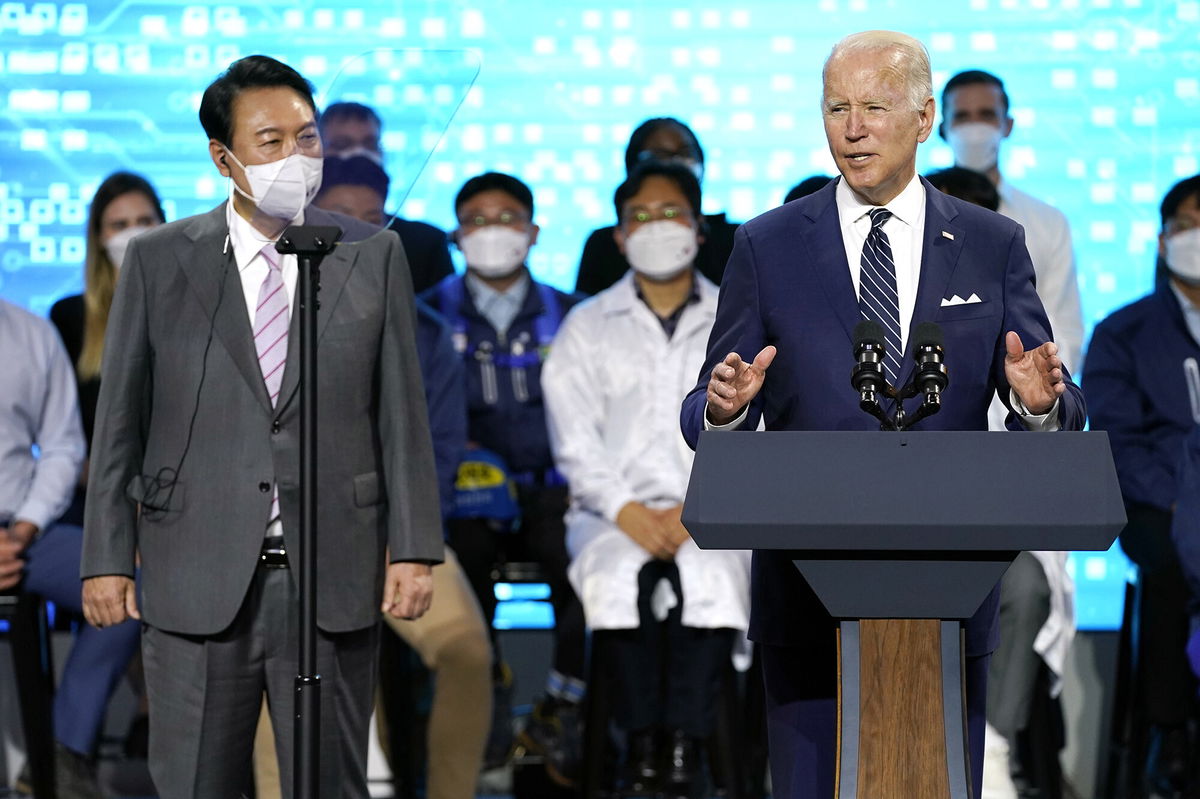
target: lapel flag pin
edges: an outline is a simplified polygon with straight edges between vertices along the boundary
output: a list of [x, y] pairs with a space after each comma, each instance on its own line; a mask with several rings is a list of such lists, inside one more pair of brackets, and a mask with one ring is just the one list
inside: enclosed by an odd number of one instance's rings
[[942, 231], [941, 235], [947, 239], [948, 239], [952, 241], [954, 240], [954, 235], [946, 231]]

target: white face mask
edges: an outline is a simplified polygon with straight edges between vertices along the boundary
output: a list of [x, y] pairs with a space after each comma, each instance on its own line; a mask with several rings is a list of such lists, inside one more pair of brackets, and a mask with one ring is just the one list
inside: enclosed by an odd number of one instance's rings
[[463, 254], [469, 268], [483, 278], [500, 278], [511, 274], [524, 264], [530, 247], [530, 237], [528, 232], [521, 232], [502, 225], [489, 225], [481, 229], [465, 234], [459, 234], [458, 247]]
[[1003, 133], [1000, 128], [987, 123], [971, 122], [947, 127], [946, 134], [947, 142], [954, 152], [955, 165], [980, 172], [986, 172], [997, 166], [1000, 143], [1003, 138]]
[[1189, 230], [1175, 234], [1166, 239], [1165, 245], [1166, 253], [1165, 257], [1169, 271], [1186, 283], [1192, 286], [1200, 286], [1200, 228], [1194, 228]]
[[347, 160], [354, 157], [364, 157], [383, 168], [383, 158], [380, 152], [366, 148], [366, 147], [359, 146], [344, 151], [337, 154], [337, 157], [343, 160]]
[[259, 212], [274, 219], [289, 221], [294, 219], [309, 205], [320, 189], [323, 169], [323, 159], [296, 153], [279, 160], [265, 164], [243, 165], [230, 149], [225, 150], [243, 170], [252, 194], [246, 194], [231, 180], [233, 189], [255, 203]]
[[112, 236], [104, 245], [105, 250], [110, 260], [114, 266], [120, 269], [130, 241], [139, 235], [151, 229], [151, 226], [131, 226], [123, 229]]
[[652, 280], [664, 280], [677, 275], [692, 264], [699, 249], [696, 231], [690, 227], [665, 219], [646, 223], [628, 236], [625, 242], [625, 255], [631, 266], [640, 274]]

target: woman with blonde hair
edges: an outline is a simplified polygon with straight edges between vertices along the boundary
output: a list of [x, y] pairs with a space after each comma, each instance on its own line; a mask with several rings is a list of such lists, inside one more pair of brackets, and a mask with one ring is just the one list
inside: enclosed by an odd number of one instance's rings
[[[165, 221], [161, 203], [155, 189], [144, 177], [128, 172], [114, 172], [100, 184], [91, 202], [86, 231], [85, 288], [83, 294], [68, 296], [58, 301], [51, 309], [50, 318], [58, 329], [76, 369], [81, 413], [86, 437], [90, 446], [96, 413], [105, 330], [121, 263], [129, 241], [137, 235]], [[85, 468], [73, 504], [61, 520], [67, 523], [82, 525], [83, 496], [87, 472]]]

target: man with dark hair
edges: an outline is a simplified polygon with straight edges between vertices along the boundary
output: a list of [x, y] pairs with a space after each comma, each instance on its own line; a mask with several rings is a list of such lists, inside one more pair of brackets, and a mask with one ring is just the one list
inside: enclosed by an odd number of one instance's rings
[[[639, 165], [651, 160], [681, 164], [694, 173], [698, 181], [702, 181], [704, 169], [704, 153], [694, 132], [684, 122], [672, 117], [659, 117], [645, 120], [632, 132], [625, 154], [626, 177]], [[615, 243], [613, 226], [593, 230], [585, 244], [577, 276], [576, 291], [586, 294], [595, 294], [614, 284], [631, 266]], [[704, 216], [706, 235], [696, 259], [697, 269], [712, 282], [719, 285], [733, 242], [733, 235], [738, 225], [727, 221], [725, 213]]]
[[322, 185], [313, 203], [319, 208], [353, 217], [376, 226], [382, 226], [387, 222], [384, 210], [389, 184], [388, 175], [376, 161], [365, 155], [325, 157]]
[[[321, 115], [318, 123], [326, 155], [344, 157], [363, 156], [373, 160], [382, 168], [384, 156], [382, 145], [382, 119], [372, 107], [356, 102], [336, 102], [328, 106]], [[428, 223], [404, 219], [397, 215], [385, 223], [400, 236], [410, 268], [414, 291], [420, 294], [454, 272], [449, 253], [446, 232]]]
[[825, 175], [813, 175], [801, 181], [790, 189], [785, 196], [784, 201], [785, 204], [799, 198], [807, 196], [814, 193], [822, 188], [834, 179]]
[[[555, 655], [545, 694], [523, 734], [528, 747], [545, 755], [549, 775], [565, 785], [575, 781], [580, 753], [578, 704], [584, 693], [584, 627], [580, 605], [568, 581], [563, 516], [567, 508], [567, 486], [554, 461], [548, 440], [541, 382], [542, 365], [563, 316], [577, 299], [533, 279], [526, 259], [538, 236], [532, 191], [519, 178], [492, 171], [467, 180], [454, 199], [459, 226], [451, 236], [468, 264], [466, 275], [448, 277], [421, 297], [450, 322], [456, 347], [467, 368], [470, 447], [465, 460], [476, 463], [486, 459], [493, 474], [502, 469], [516, 489], [517, 507], [511, 501], [475, 503], [472, 496], [462, 495], [456, 517], [449, 521], [449, 544], [458, 555], [482, 605], [486, 619], [491, 623], [496, 605], [491, 571], [500, 559], [538, 561], [545, 571], [555, 613]], [[502, 717], [505, 692], [499, 691], [494, 739], [511, 720]], [[498, 660], [496, 680], [502, 684], [508, 679]], [[496, 750], [488, 756], [493, 763], [504, 755]]]
[[[714, 730], [721, 678], [728, 666], [736, 632], [747, 628], [749, 553], [699, 550], [679, 521], [692, 458], [681, 439], [675, 411], [701, 365], [716, 308], [717, 288], [693, 267], [703, 237], [699, 182], [682, 164], [651, 160], [638, 165], [616, 192], [617, 243], [634, 270], [568, 314], [542, 376], [557, 461], [571, 484], [572, 505], [566, 520], [571, 579], [582, 600], [594, 647], [605, 647], [613, 668], [601, 678], [615, 681], [614, 719], [628, 734], [622, 788], [672, 797], [703, 796], [702, 745]], [[631, 361], [648, 379], [625, 379]]]
[[[985, 174], [997, 188], [1001, 201], [997, 211], [1022, 225], [1037, 279], [1038, 294], [1045, 306], [1062, 358], [1068, 367], [1078, 370], [1082, 349], [1083, 323], [1070, 230], [1066, 218], [1061, 211], [1018, 189], [1002, 177], [999, 167], [1000, 143], [1011, 135], [1015, 123], [1010, 114], [1009, 97], [1000, 78], [981, 70], [967, 70], [954, 75], [942, 89], [943, 120], [938, 128], [939, 135], [954, 151], [955, 165]], [[1001, 422], [1003, 415], [998, 406], [993, 406], [993, 422]]]
[[[90, 472], [82, 565], [84, 613], [98, 628], [143, 618], [143, 653], [150, 708], [150, 769], [160, 796], [223, 799], [241, 794], [249, 784], [253, 735], [264, 691], [270, 707], [285, 794], [292, 794], [299, 595], [290, 567], [298, 546], [299, 318], [293, 311], [298, 262], [274, 247], [285, 227], [302, 223], [340, 227], [345, 239], [322, 263], [318, 376], [317, 669], [321, 676], [320, 794], [366, 798], [366, 739], [373, 696], [378, 613], [418, 618], [431, 603], [431, 564], [442, 559], [437, 487], [414, 335], [412, 290], [400, 244], [392, 233], [308, 206], [320, 183], [323, 162], [310, 84], [290, 67], [262, 55], [233, 62], [203, 94], [200, 110], [214, 167], [230, 181], [230, 201], [209, 212], [158, 227], [131, 241], [110, 316]], [[142, 564], [140, 601], [132, 579], [137, 558]]]
[[[1200, 174], [1178, 182], [1163, 198], [1158, 253], [1170, 277], [1150, 294], [1118, 310], [1097, 325], [1090, 342], [1083, 377], [1093, 429], [1107, 430], [1129, 521], [1119, 539], [1124, 552], [1139, 568], [1136, 648], [1139, 680], [1136, 690], [1149, 729], [1150, 760], [1142, 770], [1140, 761], [1130, 765], [1133, 772], [1147, 775], [1148, 789], [1165, 796], [1185, 795], [1192, 777], [1189, 721], [1195, 719], [1196, 682], [1184, 654], [1188, 635], [1188, 590], [1169, 531], [1179, 494], [1176, 471], [1187, 433], [1200, 421]], [[1134, 755], [1139, 760], [1147, 755], [1144, 749]]]
[[1000, 203], [999, 193], [986, 175], [963, 167], [949, 167], [927, 173], [925, 177], [932, 186], [949, 195], [996, 212]]

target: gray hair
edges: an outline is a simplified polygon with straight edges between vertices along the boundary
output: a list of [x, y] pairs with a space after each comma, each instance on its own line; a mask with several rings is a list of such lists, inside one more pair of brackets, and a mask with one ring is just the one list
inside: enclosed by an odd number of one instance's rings
[[932, 94], [932, 81], [930, 61], [927, 50], [920, 41], [906, 34], [892, 31], [874, 30], [848, 35], [835, 44], [823, 67], [823, 84], [833, 60], [847, 55], [866, 52], [887, 54], [889, 58], [888, 68], [894, 71], [901, 80], [908, 100], [913, 110], [920, 111]]

